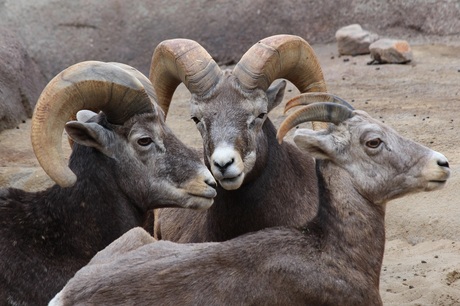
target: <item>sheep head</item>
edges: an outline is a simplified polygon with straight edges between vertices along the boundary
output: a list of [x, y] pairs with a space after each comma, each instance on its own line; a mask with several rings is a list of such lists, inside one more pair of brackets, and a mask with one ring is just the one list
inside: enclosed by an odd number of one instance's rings
[[[293, 99], [286, 104], [287, 109], [300, 105], [307, 105], [287, 117], [280, 126], [277, 137], [280, 142], [290, 129], [304, 122], [319, 121], [334, 123], [327, 130], [315, 131], [304, 129], [297, 129], [294, 135], [294, 141], [300, 149], [310, 153], [318, 159], [330, 161], [345, 169], [353, 179], [356, 191], [373, 203], [384, 203], [412, 192], [423, 191], [430, 191], [442, 188], [445, 184], [450, 175], [448, 160], [445, 156], [422, 145], [405, 138], [388, 126], [370, 116], [366, 112], [354, 109], [347, 103], [341, 99], [328, 94], [320, 94], [316, 96], [305, 94]], [[333, 100], [337, 103], [324, 102], [312, 103], [316, 100]]]
[[282, 101], [286, 82], [282, 81], [274, 85], [271, 84], [278, 78], [285, 78], [298, 87], [301, 92], [327, 91], [319, 63], [311, 47], [300, 37], [289, 35], [277, 35], [261, 40], [247, 51], [232, 71], [222, 71], [204, 48], [195, 41], [184, 39], [167, 40], [159, 44], [153, 54], [150, 77], [157, 93], [160, 107], [167, 113], [173, 93], [178, 85], [183, 82], [191, 93], [191, 114], [203, 139], [205, 158], [214, 176], [223, 188], [230, 190], [238, 189], [244, 181], [251, 179], [251, 171], [259, 165], [263, 166], [264, 150], [267, 151], [267, 140], [262, 127], [268, 122], [267, 114]]
[[[84, 179], [86, 166], [76, 167], [79, 173], [74, 173], [67, 164], [63, 156], [61, 148], [62, 133], [64, 128], [72, 140], [77, 144], [71, 156], [71, 162], [79, 157], [97, 153], [77, 153], [85, 148], [95, 149], [108, 168], [111, 176], [116, 176], [120, 188], [146, 210], [151, 208], [176, 206], [195, 208], [208, 208], [212, 203], [216, 192], [214, 188], [215, 182], [210, 172], [201, 162], [198, 155], [179, 141], [165, 124], [163, 111], [156, 105], [156, 96], [150, 81], [137, 70], [124, 64], [89, 61], [75, 64], [59, 74], [46, 86], [38, 101], [32, 122], [32, 144], [37, 157], [45, 172], [62, 187], [72, 187], [78, 179]], [[66, 122], [81, 109], [89, 109], [102, 112], [98, 114], [78, 113], [78, 121]]]

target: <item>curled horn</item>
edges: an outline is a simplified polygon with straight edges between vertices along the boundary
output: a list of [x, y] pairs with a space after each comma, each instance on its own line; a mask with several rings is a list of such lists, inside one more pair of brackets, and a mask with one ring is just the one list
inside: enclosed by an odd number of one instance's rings
[[122, 124], [135, 114], [148, 113], [154, 112], [153, 101], [138, 78], [123, 68], [114, 64], [92, 61], [86, 61], [71, 66], [60, 73], [51, 80], [41, 94], [36, 105], [32, 121], [31, 139], [34, 152], [40, 164], [46, 173], [58, 184], [63, 187], [72, 186], [76, 181], [76, 176], [69, 168], [64, 158], [61, 145], [63, 130], [66, 122], [80, 110], [84, 109], [101, 110], [107, 115], [107, 120], [114, 124]]
[[348, 102], [341, 98], [332, 94], [326, 93], [304, 93], [293, 98], [287, 102], [285, 106], [284, 113], [285, 113], [292, 108], [298, 106], [311, 104], [317, 102], [331, 102], [343, 105], [347, 107], [352, 110], [354, 110], [353, 106], [351, 106]]
[[[298, 88], [301, 93], [312, 92], [327, 92], [326, 85], [320, 64], [313, 49], [305, 40], [298, 36], [290, 35], [276, 35], [264, 39], [252, 46], [243, 56], [234, 68], [233, 73], [239, 80], [243, 87], [249, 89], [260, 88], [266, 91], [273, 81], [279, 78], [285, 78], [291, 82]], [[325, 125], [317, 122], [313, 122], [313, 129], [321, 129], [326, 127]]]
[[321, 102], [308, 105], [298, 110], [287, 117], [281, 124], [277, 134], [278, 143], [282, 143], [284, 137], [290, 129], [302, 123], [312, 121], [329, 122], [333, 123], [337, 125], [347, 119], [353, 117], [353, 111], [346, 106], [329, 102]]
[[301, 93], [308, 92], [327, 92], [326, 86], [322, 71], [318, 60], [312, 48], [305, 40], [300, 37], [291, 35], [276, 35], [264, 39], [252, 46], [243, 56], [234, 68], [233, 73], [239, 80], [244, 88], [250, 89], [259, 88], [266, 90], [276, 78], [284, 78], [290, 81], [299, 89]]
[[156, 90], [159, 105], [163, 110], [167, 114], [171, 100], [175, 90], [182, 81], [190, 92], [195, 95], [204, 96], [208, 94], [221, 78], [222, 72], [217, 64], [203, 47], [195, 41], [186, 39], [174, 39], [164, 41], [157, 46], [153, 54], [149, 77]]

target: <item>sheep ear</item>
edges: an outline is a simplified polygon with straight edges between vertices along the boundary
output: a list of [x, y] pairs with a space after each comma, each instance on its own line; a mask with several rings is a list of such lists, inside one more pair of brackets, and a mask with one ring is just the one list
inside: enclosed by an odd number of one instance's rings
[[324, 160], [331, 159], [332, 155], [333, 149], [330, 144], [332, 143], [331, 136], [328, 134], [326, 134], [322, 131], [315, 131], [304, 129], [296, 130], [294, 137], [294, 141], [297, 146], [301, 151], [306, 152], [310, 154], [315, 158]]
[[65, 129], [70, 138], [77, 143], [86, 146], [95, 148], [105, 154], [108, 155], [107, 149], [111, 141], [111, 132], [100, 125], [93, 122], [85, 123], [77, 121], [71, 121], [66, 123]]
[[269, 112], [283, 101], [284, 94], [286, 86], [286, 82], [287, 81], [283, 80], [276, 84], [269, 87], [266, 92], [268, 100], [268, 109], [267, 107], [268, 112]]
[[89, 110], [79, 110], [76, 115], [77, 121], [82, 122], [86, 122], [98, 114], [94, 112]]

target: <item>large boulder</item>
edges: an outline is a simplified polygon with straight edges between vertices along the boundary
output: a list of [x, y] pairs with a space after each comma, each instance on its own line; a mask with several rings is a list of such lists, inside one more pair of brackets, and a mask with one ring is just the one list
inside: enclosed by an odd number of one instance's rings
[[15, 127], [21, 122], [32, 116], [34, 107], [39, 96], [46, 83], [46, 79], [35, 62], [29, 56], [23, 45], [19, 39], [14, 33], [4, 28], [0, 28], [0, 131], [9, 128]]

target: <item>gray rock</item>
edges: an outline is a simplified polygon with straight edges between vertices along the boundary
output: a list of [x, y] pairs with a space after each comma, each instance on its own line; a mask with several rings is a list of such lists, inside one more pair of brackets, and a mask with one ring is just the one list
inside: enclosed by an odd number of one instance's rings
[[380, 39], [370, 45], [371, 58], [375, 61], [379, 63], [390, 63], [403, 64], [412, 61], [413, 57], [412, 51], [410, 46], [408, 42], [404, 40], [388, 39]]
[[338, 51], [340, 55], [353, 55], [370, 54], [369, 48], [370, 44], [379, 39], [378, 35], [362, 29], [362, 27], [358, 24], [353, 24], [340, 28], [336, 33], [336, 38], [338, 47]]
[[4, 28], [0, 28], [0, 131], [10, 128], [16, 127], [19, 123], [32, 116], [33, 110], [40, 93], [46, 84], [46, 79], [41, 73], [37, 65], [29, 56], [24, 47], [16, 35], [12, 32]]

